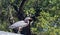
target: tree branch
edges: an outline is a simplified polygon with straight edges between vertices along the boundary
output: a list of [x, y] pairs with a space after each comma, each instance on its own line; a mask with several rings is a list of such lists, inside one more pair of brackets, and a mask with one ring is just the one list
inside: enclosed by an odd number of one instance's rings
[[20, 6], [19, 5], [19, 9], [22, 9], [24, 5], [27, 0], [22, 0], [22, 2]]
[[23, 12], [23, 7], [25, 3], [27, 0], [22, 0], [22, 2], [19, 7], [19, 11], [17, 13], [18, 16], [17, 17], [21, 20], [23, 20], [24, 19], [26, 14]]

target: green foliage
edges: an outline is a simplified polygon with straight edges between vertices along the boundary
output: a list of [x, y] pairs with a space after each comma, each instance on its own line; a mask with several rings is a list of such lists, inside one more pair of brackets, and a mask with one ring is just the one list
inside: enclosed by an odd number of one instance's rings
[[[27, 3], [26, 2], [23, 9], [25, 13], [25, 14], [29, 15], [30, 14], [35, 14], [37, 9], [38, 10], [40, 10], [36, 12], [41, 12], [39, 14], [41, 15], [35, 18], [37, 18], [37, 19], [31, 27], [31, 31], [33, 34], [40, 35], [60, 35], [60, 0], [28, 0]], [[23, 0], [17, 0], [19, 1], [15, 0], [0, 0], [0, 6], [2, 10], [0, 13], [0, 30], [9, 31], [9, 29], [7, 29], [10, 23], [9, 24], [9, 19], [8, 18], [12, 16], [13, 16], [15, 21], [18, 21], [18, 18], [16, 16], [16, 12], [12, 6], [11, 7], [9, 3], [15, 4], [19, 7], [20, 4], [19, 3]]]

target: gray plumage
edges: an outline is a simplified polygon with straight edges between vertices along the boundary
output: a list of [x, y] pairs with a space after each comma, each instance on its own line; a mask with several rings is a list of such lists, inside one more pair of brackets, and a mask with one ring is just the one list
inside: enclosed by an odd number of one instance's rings
[[12, 29], [20, 27], [21, 28], [26, 27], [29, 23], [29, 19], [32, 19], [30, 17], [26, 17], [24, 20], [20, 21], [19, 21], [15, 23], [8, 27]]

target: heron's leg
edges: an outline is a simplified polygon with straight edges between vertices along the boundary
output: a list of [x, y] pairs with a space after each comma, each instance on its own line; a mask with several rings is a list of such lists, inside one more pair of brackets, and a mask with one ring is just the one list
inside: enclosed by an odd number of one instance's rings
[[19, 27], [18, 29], [18, 33], [19, 35], [21, 31], [21, 27]]

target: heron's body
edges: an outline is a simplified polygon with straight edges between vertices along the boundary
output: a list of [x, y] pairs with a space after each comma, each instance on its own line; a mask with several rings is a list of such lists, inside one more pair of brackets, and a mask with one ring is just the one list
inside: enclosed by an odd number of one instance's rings
[[19, 21], [15, 23], [8, 27], [12, 29], [20, 27], [21, 28], [25, 27], [29, 24], [24, 22], [26, 21]]
[[19, 32], [19, 30], [20, 32], [22, 28], [28, 26], [29, 24], [29, 20], [31, 20], [31, 18], [30, 17], [26, 17], [24, 20], [20, 21], [19, 21], [15, 23], [10, 26], [8, 27], [12, 29], [16, 28], [14, 29], [18, 28], [18, 31], [19, 29], [18, 34]]

